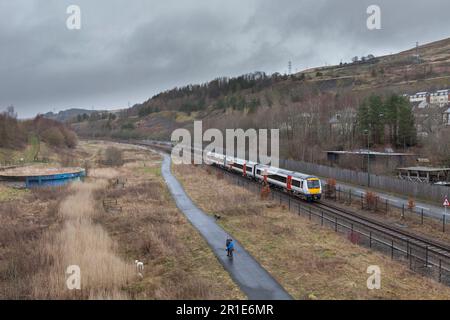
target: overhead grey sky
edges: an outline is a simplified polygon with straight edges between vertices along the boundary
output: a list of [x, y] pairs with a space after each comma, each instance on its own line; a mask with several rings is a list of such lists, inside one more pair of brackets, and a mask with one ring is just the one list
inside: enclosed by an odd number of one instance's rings
[[[61, 110], [73, 107], [104, 109], [119, 108], [145, 101], [157, 92], [192, 83], [206, 82], [220, 76], [235, 76], [254, 71], [277, 72], [286, 73], [289, 59], [294, 72], [311, 67], [348, 61], [354, 56], [388, 54], [414, 47], [416, 41], [424, 43], [450, 37], [450, 0], [411, 1], [405, 0], [174, 0], [0, 0], [0, 111], [13, 104], [21, 117], [31, 117], [38, 113]], [[382, 30], [367, 30], [367, 7], [374, 3], [381, 7]], [[66, 28], [67, 7], [74, 4], [81, 8], [81, 30], [70, 30]]]

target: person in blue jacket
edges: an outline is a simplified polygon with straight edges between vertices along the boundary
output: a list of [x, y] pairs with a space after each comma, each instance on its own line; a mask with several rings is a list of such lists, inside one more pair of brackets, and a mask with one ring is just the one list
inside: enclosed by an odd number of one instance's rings
[[234, 246], [234, 241], [230, 238], [228, 238], [226, 242], [226, 246], [227, 254], [228, 257], [232, 257], [233, 256]]

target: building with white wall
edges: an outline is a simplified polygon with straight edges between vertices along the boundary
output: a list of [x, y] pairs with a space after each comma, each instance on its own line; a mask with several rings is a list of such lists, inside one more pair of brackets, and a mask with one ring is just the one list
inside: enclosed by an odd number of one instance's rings
[[449, 103], [449, 100], [450, 90], [448, 89], [444, 90], [439, 90], [435, 92], [430, 94], [430, 97], [429, 102], [432, 104], [439, 105], [441, 108]]
[[410, 102], [418, 102], [427, 101], [427, 97], [429, 96], [428, 92], [419, 92], [413, 95], [410, 95], [409, 98]]

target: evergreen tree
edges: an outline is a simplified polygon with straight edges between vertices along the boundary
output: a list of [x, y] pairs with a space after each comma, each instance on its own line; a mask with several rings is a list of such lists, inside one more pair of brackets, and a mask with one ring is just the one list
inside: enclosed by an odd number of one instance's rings
[[[392, 95], [384, 100], [379, 96], [373, 95], [363, 101], [358, 110], [358, 128], [361, 134], [370, 133], [370, 141], [380, 144], [388, 142], [398, 147], [402, 146], [407, 147], [416, 145], [417, 141], [417, 135], [415, 125], [414, 116], [408, 100], [402, 96]], [[389, 135], [387, 141], [385, 138], [385, 129], [387, 125], [389, 129]]]
[[417, 133], [415, 127], [415, 122], [413, 114], [408, 100], [403, 97], [399, 97], [398, 102], [398, 129], [397, 146], [409, 147], [416, 145], [417, 141]]

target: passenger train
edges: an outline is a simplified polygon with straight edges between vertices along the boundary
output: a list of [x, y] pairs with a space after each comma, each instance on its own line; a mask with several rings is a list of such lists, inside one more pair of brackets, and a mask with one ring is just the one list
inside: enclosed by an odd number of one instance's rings
[[321, 183], [319, 178], [298, 172], [290, 171], [270, 166], [262, 165], [258, 163], [224, 155], [220, 153], [208, 152], [206, 157], [208, 164], [239, 173], [248, 178], [256, 180], [262, 183], [266, 183], [274, 187], [279, 188], [296, 195], [308, 201], [316, 201], [321, 199], [322, 191]]

